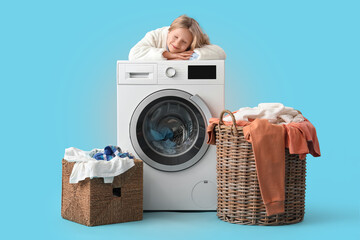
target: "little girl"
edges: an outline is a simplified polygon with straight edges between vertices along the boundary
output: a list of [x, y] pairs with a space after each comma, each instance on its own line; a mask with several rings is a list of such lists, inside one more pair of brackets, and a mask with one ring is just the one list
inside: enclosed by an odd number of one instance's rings
[[222, 48], [216, 45], [210, 44], [208, 36], [204, 34], [197, 21], [196, 20], [185, 15], [182, 15], [173, 21], [170, 27], [165, 27], [157, 29], [147, 33], [144, 38], [131, 49], [129, 55], [129, 60], [206, 60], [221, 60], [226, 58], [226, 55]]

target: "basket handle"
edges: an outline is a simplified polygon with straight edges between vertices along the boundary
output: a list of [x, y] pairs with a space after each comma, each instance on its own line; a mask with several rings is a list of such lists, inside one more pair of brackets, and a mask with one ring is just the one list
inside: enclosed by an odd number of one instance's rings
[[232, 119], [232, 123], [233, 123], [231, 127], [232, 129], [233, 136], [237, 135], [236, 122], [235, 118], [232, 112], [228, 110], [223, 110], [220, 115], [219, 124], [220, 125], [224, 125], [223, 120], [224, 114], [226, 113], [230, 115]]

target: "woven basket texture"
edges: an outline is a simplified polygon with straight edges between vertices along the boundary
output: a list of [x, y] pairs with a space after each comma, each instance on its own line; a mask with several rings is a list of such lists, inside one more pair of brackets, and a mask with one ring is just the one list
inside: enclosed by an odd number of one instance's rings
[[75, 162], [68, 162], [62, 159], [62, 197], [61, 214], [63, 218], [88, 226], [93, 226], [133, 221], [142, 220], [143, 214], [143, 161], [135, 159], [135, 166], [119, 176], [114, 177], [113, 183], [104, 183], [103, 178], [86, 179], [75, 184], [70, 184], [69, 179]]
[[[236, 126], [234, 117], [232, 116], [234, 125], [230, 126], [223, 125], [222, 120], [215, 128], [217, 152], [217, 173], [218, 199], [217, 216], [222, 220], [232, 223], [247, 225], [278, 225], [298, 223], [303, 220], [305, 209], [305, 189], [306, 167], [306, 160], [300, 160], [298, 155], [290, 154], [286, 148], [285, 161], [285, 213], [266, 217], [266, 210], [262, 199], [258, 181], [254, 155], [251, 143], [245, 140], [242, 127]], [[225, 112], [233, 115], [228, 111], [223, 111], [220, 118], [222, 119]]]

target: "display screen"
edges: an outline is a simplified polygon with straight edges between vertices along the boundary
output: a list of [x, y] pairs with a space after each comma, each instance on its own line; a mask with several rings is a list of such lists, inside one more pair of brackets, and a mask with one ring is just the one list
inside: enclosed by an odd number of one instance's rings
[[188, 68], [188, 79], [216, 79], [216, 65], [189, 65]]

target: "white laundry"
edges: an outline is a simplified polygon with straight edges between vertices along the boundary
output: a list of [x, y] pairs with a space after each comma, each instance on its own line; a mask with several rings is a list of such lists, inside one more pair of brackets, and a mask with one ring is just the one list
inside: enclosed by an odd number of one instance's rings
[[[249, 121], [249, 119], [257, 119], [255, 118], [264, 119], [268, 119], [270, 123], [277, 124], [287, 124], [293, 122], [301, 122], [305, 120], [303, 116], [296, 110], [290, 107], [286, 107], [280, 103], [261, 103], [256, 107], [252, 108], [248, 107], [240, 108], [234, 115], [236, 120]], [[231, 121], [231, 117], [229, 116], [223, 117], [223, 121]]]
[[[75, 162], [72, 172], [70, 176], [70, 183], [77, 183], [89, 177], [91, 179], [95, 177], [104, 177], [104, 183], [112, 183], [115, 176], [122, 174], [135, 165], [134, 160], [127, 157], [125, 158], [121, 158], [117, 156], [109, 161], [99, 160], [93, 158], [88, 154], [91, 152], [81, 150], [73, 147], [65, 149], [64, 159], [69, 162]], [[99, 150], [100, 149], [95, 149], [91, 151]]]

